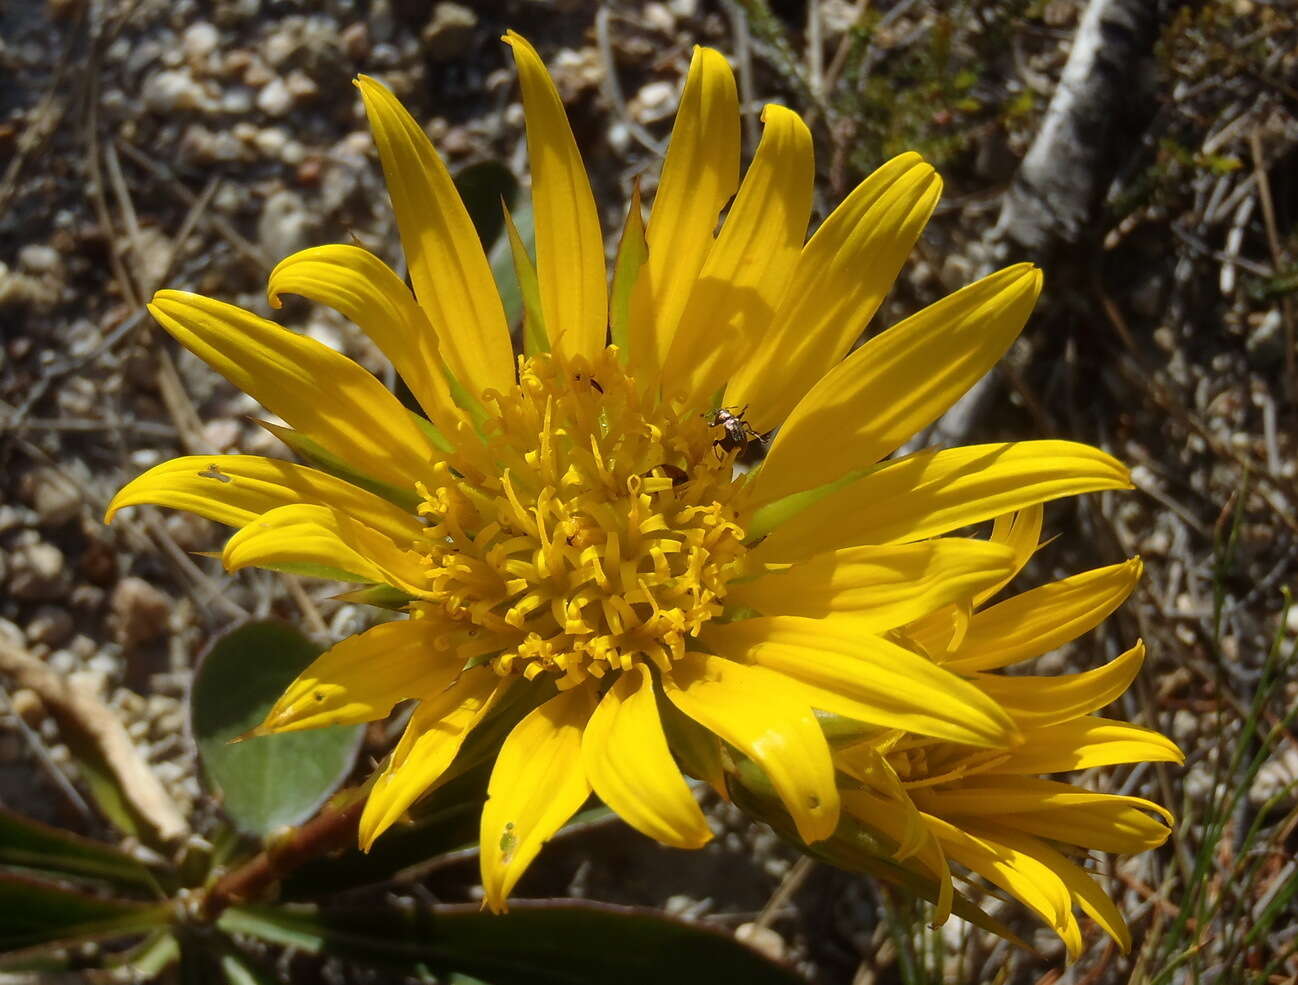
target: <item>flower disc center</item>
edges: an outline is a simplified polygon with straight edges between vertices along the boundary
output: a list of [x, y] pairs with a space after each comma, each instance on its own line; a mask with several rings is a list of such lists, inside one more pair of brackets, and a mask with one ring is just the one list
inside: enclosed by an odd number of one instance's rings
[[721, 611], [727, 580], [739, 571], [745, 550], [736, 506], [745, 484], [732, 476], [733, 455], [718, 443], [720, 429], [695, 411], [680, 411], [640, 393], [610, 347], [592, 361], [543, 354], [520, 360], [519, 384], [507, 392], [485, 395], [497, 413], [483, 425], [486, 448], [498, 471], [443, 466], [443, 484], [425, 492], [421, 511], [430, 521], [424, 546], [432, 601], [465, 627], [459, 650], [471, 664], [489, 661], [498, 674], [531, 678], [550, 672], [562, 690], [645, 658], [664, 670], [685, 653], [687, 639]]

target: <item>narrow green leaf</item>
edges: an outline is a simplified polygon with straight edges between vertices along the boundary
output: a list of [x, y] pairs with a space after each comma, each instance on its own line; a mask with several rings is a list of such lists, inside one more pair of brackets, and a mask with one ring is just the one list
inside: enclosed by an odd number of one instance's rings
[[364, 963], [407, 971], [424, 965], [438, 972], [454, 971], [482, 978], [497, 985], [662, 985], [714, 985], [718, 982], [742, 982], [748, 985], [798, 985], [802, 980], [790, 970], [759, 955], [723, 932], [663, 916], [656, 910], [572, 901], [519, 901], [504, 915], [485, 914], [477, 905], [417, 905], [319, 910], [312, 907], [242, 907], [229, 910], [217, 921], [222, 930]]
[[790, 494], [763, 505], [755, 510], [746, 527], [746, 543], [752, 545], [773, 532], [776, 528], [792, 519], [838, 490], [878, 469], [878, 464], [851, 471], [832, 481], [813, 488]]
[[454, 446], [438, 428], [430, 421], [419, 413], [410, 410], [410, 418], [435, 447], [446, 454], [454, 451]]
[[152, 889], [155, 884], [152, 874], [142, 863], [114, 847], [82, 837], [0, 808], [0, 864], [16, 866], [58, 874], [104, 880], [118, 886]]
[[94, 896], [84, 892], [12, 874], [0, 873], [0, 953], [17, 951], [52, 943], [131, 935], [164, 925], [171, 919], [170, 904], [149, 904]]
[[332, 727], [260, 737], [233, 744], [232, 740], [259, 724], [277, 697], [322, 650], [293, 628], [279, 622], [255, 622], [244, 625], [219, 639], [205, 656], [196, 673], [191, 693], [190, 714], [205, 778], [220, 797], [227, 815], [243, 831], [265, 837], [280, 827], [302, 823], [317, 810], [350, 772], [364, 726]]
[[630, 356], [630, 339], [629, 330], [631, 297], [634, 286], [648, 253], [640, 199], [639, 182], [637, 178], [633, 188], [626, 221], [618, 249], [611, 288], [609, 317], [612, 344], [618, 347], [620, 360], [625, 366]]
[[[523, 298], [515, 268], [513, 253], [508, 236], [501, 236], [489, 251], [489, 261], [506, 316], [507, 324], [513, 327], [518, 325], [523, 315]], [[525, 199], [511, 209], [510, 216], [529, 255], [534, 248], [535, 240], [534, 217], [530, 201]]]
[[524, 351], [528, 356], [550, 351], [550, 344], [541, 306], [537, 273], [527, 246], [524, 242], [507, 207], [503, 207], [503, 215], [523, 312], [523, 329]]
[[394, 611], [403, 611], [415, 598], [397, 588], [384, 584], [374, 584], [334, 596], [337, 600], [360, 604], [365, 604]]
[[293, 429], [258, 420], [258, 424], [285, 444], [307, 462], [334, 476], [375, 494], [411, 512], [415, 512], [420, 502], [420, 497], [414, 489], [402, 489], [388, 484], [359, 472], [325, 449], [312, 439]]

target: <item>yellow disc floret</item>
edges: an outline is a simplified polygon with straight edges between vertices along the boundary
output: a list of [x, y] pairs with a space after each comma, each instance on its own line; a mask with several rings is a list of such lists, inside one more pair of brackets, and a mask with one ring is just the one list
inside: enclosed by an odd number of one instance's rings
[[679, 411], [638, 391], [610, 347], [591, 362], [545, 354], [519, 359], [519, 384], [506, 392], [487, 391], [488, 418], [482, 428], [490, 459], [500, 464], [499, 475], [443, 463], [437, 488], [419, 487], [424, 499], [420, 512], [430, 521], [424, 546], [432, 602], [464, 627], [462, 652], [475, 664], [488, 660], [500, 675], [554, 675], [560, 690], [645, 659], [665, 670], [685, 653], [686, 640], [721, 612], [726, 583], [742, 564], [744, 532], [736, 523], [744, 482], [732, 478], [734, 452], [724, 452], [716, 441], [716, 427], [695, 411]]

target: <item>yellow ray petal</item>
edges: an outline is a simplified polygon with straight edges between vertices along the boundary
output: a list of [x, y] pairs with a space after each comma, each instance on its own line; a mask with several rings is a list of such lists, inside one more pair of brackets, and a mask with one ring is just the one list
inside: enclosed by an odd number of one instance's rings
[[946, 664], [951, 669], [964, 673], [1003, 667], [1044, 654], [1080, 636], [1098, 625], [1124, 602], [1137, 584], [1143, 569], [1139, 558], [1133, 558], [1122, 563], [1091, 570], [1023, 593], [975, 614], [960, 648]]
[[635, 365], [641, 374], [656, 381], [692, 287], [711, 246], [720, 211], [734, 195], [739, 181], [740, 136], [738, 99], [734, 77], [723, 55], [714, 50], [695, 46], [646, 231], [648, 256], [632, 294], [630, 341]]
[[[1130, 932], [1118, 908], [1087, 871], [1072, 862], [1060, 852], [1040, 839], [1005, 829], [999, 825], [989, 825], [986, 830], [988, 835], [1000, 843], [1032, 857], [1050, 869], [1066, 887], [1072, 899], [1089, 916], [1116, 942], [1125, 954], [1131, 950]], [[1075, 958], [1081, 953], [1079, 945], [1075, 952], [1070, 948], [1070, 957]]]
[[942, 664], [957, 651], [967, 630], [972, 613], [970, 604], [958, 603], [945, 606], [902, 629], [908, 643], [912, 645], [938, 663]]
[[223, 563], [229, 572], [253, 565], [310, 574], [316, 568], [348, 573], [355, 581], [388, 584], [416, 596], [426, 595], [426, 576], [417, 553], [396, 543], [353, 517], [327, 507], [297, 504], [272, 509], [243, 528], [229, 539], [222, 554]]
[[1045, 509], [1041, 504], [1034, 504], [1024, 510], [996, 517], [989, 540], [1009, 546], [1014, 555], [1014, 565], [1011, 574], [1001, 582], [975, 595], [973, 601], [975, 606], [981, 606], [1006, 586], [1023, 568], [1038, 548]]
[[1071, 897], [1067, 887], [1055, 872], [1029, 854], [996, 839], [960, 829], [940, 818], [924, 814], [925, 822], [940, 843], [948, 858], [955, 860], [1011, 894], [1042, 916], [1050, 926], [1062, 935], [1074, 921], [1071, 912]]
[[438, 335], [442, 355], [452, 372], [477, 399], [487, 387], [503, 390], [514, 383], [514, 361], [503, 309], [487, 259], [473, 225], [447, 169], [423, 130], [388, 89], [372, 78], [360, 75], [355, 82], [361, 94], [383, 167], [416, 297]]
[[542, 846], [580, 807], [592, 791], [582, 763], [582, 735], [594, 707], [593, 691], [583, 686], [560, 693], [524, 717], [507, 737], [493, 767], [481, 820], [481, 868], [486, 905], [494, 912], [505, 912], [509, 893]]
[[308, 337], [300, 336], [235, 306], [185, 292], [159, 291], [148, 308], [161, 326], [238, 388], [352, 466], [396, 486], [409, 487], [430, 475], [435, 451], [398, 401], [373, 376], [351, 360]]
[[663, 385], [669, 393], [684, 392], [687, 406], [704, 407], [733, 371], [737, 355], [743, 357], [766, 331], [793, 269], [807, 230], [814, 177], [811, 134], [798, 115], [783, 107], [769, 104], [762, 113], [765, 125], [761, 142], [722, 228], [701, 269], [674, 334], [663, 371]]
[[1009, 571], [1014, 559], [1012, 551], [1003, 545], [968, 539], [950, 538], [903, 545], [866, 546], [827, 552], [749, 582], [738, 583], [727, 594], [727, 602], [752, 608], [766, 615], [794, 615], [817, 617], [837, 613], [850, 614], [864, 631], [873, 633], [903, 625], [1001, 580]]
[[266, 293], [273, 308], [282, 307], [281, 293], [301, 295], [334, 308], [361, 328], [390, 361], [430, 418], [446, 435], [455, 436], [462, 413], [451, 398], [446, 379], [446, 370], [432, 326], [403, 281], [385, 263], [366, 250], [351, 245], [327, 245], [301, 251], [281, 261], [270, 274]]
[[273, 508], [300, 503], [328, 506], [351, 516], [399, 543], [420, 538], [422, 527], [417, 518], [384, 499], [318, 470], [274, 459], [247, 455], [182, 456], [159, 464], [127, 484], [111, 499], [104, 520], [110, 523], [117, 510], [134, 505], [149, 504], [184, 510], [230, 526], [242, 527]]
[[532, 173], [532, 198], [535, 217], [537, 268], [545, 323], [553, 350], [568, 357], [580, 354], [591, 356], [605, 344], [607, 307], [604, 243], [590, 184], [557, 90], [535, 49], [521, 36], [510, 30], [503, 39], [512, 48], [518, 70], [525, 115], [527, 141]]
[[1126, 691], [1139, 671], [1145, 656], [1144, 642], [1138, 642], [1135, 646], [1104, 666], [1090, 671], [1067, 675], [1039, 676], [1021, 675], [1011, 676], [979, 674], [972, 682], [1007, 712], [1021, 728], [1041, 727], [1084, 716], [1105, 706]]
[[1088, 716], [1054, 725], [1024, 731], [1024, 743], [1015, 750], [1006, 761], [987, 768], [989, 773], [1043, 774], [1110, 765], [1150, 761], [1183, 763], [1185, 757], [1171, 740], [1153, 730], [1119, 721]]
[[[396, 749], [371, 788], [359, 825], [359, 843], [362, 850], [369, 851], [377, 837], [400, 818], [411, 805], [434, 787], [458, 753], [466, 737], [494, 705], [498, 696], [507, 685], [487, 669], [479, 668], [465, 672], [450, 684], [424, 692], [423, 699], [414, 712]], [[456, 667], [450, 677], [459, 672]]]
[[829, 482], [852, 470], [879, 461], [940, 416], [1000, 359], [1023, 328], [1041, 289], [1041, 273], [1025, 262], [995, 273], [945, 298], [869, 340], [830, 371], [798, 403], [783, 424], [755, 481], [754, 496], [763, 502]]
[[582, 759], [587, 776], [596, 794], [629, 824], [655, 840], [679, 848], [699, 848], [712, 838], [712, 833], [669, 750], [657, 708], [652, 677], [644, 664], [637, 664], [621, 675], [601, 700], [587, 726], [582, 742]]
[[772, 329], [752, 357], [737, 368], [726, 389], [726, 405], [749, 406], [748, 419], [758, 431], [767, 431], [782, 422], [805, 392], [847, 353], [885, 296], [940, 197], [941, 180], [917, 154], [906, 153], [890, 161], [864, 180], [831, 214], [801, 251], [793, 278], [772, 320]]
[[842, 795], [843, 809], [847, 813], [901, 845], [909, 839], [917, 842], [913, 851], [903, 854], [899, 849], [897, 857], [900, 861], [913, 856], [936, 881], [939, 889], [933, 924], [939, 926], [945, 923], [951, 912], [954, 894], [950, 870], [940, 844], [923, 822], [922, 817], [908, 799], [899, 801], [865, 790], [843, 790]]
[[796, 824], [800, 838], [809, 844], [833, 835], [839, 816], [839, 798], [828, 746], [811, 709], [782, 687], [780, 678], [761, 668], [743, 666], [712, 654], [691, 654], [674, 666], [672, 674], [662, 676], [665, 694], [680, 710], [743, 752], [764, 770]]
[[1124, 854], [1137, 853], [1161, 845], [1169, 835], [1173, 817], [1169, 811], [1154, 802], [1137, 797], [1097, 793], [1057, 781], [1024, 776], [971, 776], [948, 788], [940, 787], [915, 791], [915, 797], [925, 811], [944, 817], [964, 816], [989, 817], [999, 825], [1042, 837], [1094, 850]]
[[860, 629], [851, 616], [816, 619], [793, 616], [777, 616], [742, 620], [726, 624], [708, 623], [701, 638], [719, 653], [769, 670], [818, 689], [813, 706], [865, 722], [978, 746], [1007, 747], [1016, 735], [1011, 721], [991, 699], [967, 682], [902, 647]]
[[[878, 795], [891, 805], [891, 811], [899, 823], [900, 837], [893, 836], [899, 845], [895, 857], [902, 860], [913, 855], [932, 839], [923, 823], [918, 811], [892, 766], [878, 750], [865, 743], [860, 743], [852, 748], [853, 756], [843, 756], [838, 748], [834, 750], [834, 760], [837, 768], [862, 783], [870, 791]], [[848, 791], [844, 791], [845, 805]]]
[[[849, 482], [818, 500], [811, 498], [800, 512], [781, 523], [753, 553], [754, 562], [777, 562], [797, 560], [828, 549], [867, 543], [909, 542], [933, 536], [1037, 503], [1096, 490], [1131, 488], [1128, 468], [1101, 450], [1075, 442], [1042, 440], [969, 446], [946, 450], [927, 450], [880, 465], [862, 478]], [[750, 529], [761, 529], [762, 509], [758, 510]]]
[[381, 624], [336, 644], [313, 661], [279, 698], [260, 725], [251, 734], [258, 735], [369, 721], [385, 717], [397, 702], [443, 689], [459, 671], [455, 662], [437, 658], [436, 639], [444, 628], [438, 620], [412, 619]]

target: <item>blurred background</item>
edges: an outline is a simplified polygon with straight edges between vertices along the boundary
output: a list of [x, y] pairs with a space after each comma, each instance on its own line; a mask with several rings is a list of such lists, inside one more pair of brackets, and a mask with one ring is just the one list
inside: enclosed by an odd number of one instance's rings
[[[284, 616], [324, 643], [363, 628], [366, 611], [332, 600], [338, 586], [255, 571], [228, 577], [210, 557], [222, 530], [195, 516], [139, 508], [104, 527], [103, 506], [118, 487], [148, 467], [178, 455], [233, 451], [290, 456], [254, 419], [263, 412], [154, 327], [141, 306], [159, 286], [194, 290], [248, 307], [344, 351], [391, 381], [391, 369], [361, 334], [331, 311], [292, 300], [272, 314], [263, 295], [267, 273], [280, 258], [314, 243], [356, 242], [399, 265], [397, 232], [352, 76], [373, 73], [396, 91], [460, 177], [491, 247], [502, 194], [526, 217], [526, 157], [519, 95], [502, 32], [513, 27], [541, 50], [568, 108], [609, 232], [620, 228], [633, 180], [650, 195], [693, 44], [719, 47], [737, 69], [751, 154], [762, 104], [781, 101], [805, 115], [816, 137], [818, 218], [890, 155], [915, 148], [945, 177], [944, 200], [872, 329], [891, 323], [1001, 265], [1028, 258], [1045, 266], [1046, 293], [1012, 356], [927, 436], [931, 444], [1064, 436], [1101, 445], [1133, 466], [1139, 491], [1050, 505], [1043, 548], [1021, 582], [1027, 587], [1139, 553], [1147, 573], [1132, 602], [1074, 647], [1038, 661], [1035, 674], [1092, 668], [1144, 638], [1151, 659], [1115, 714], [1169, 733], [1188, 754], [1185, 769], [1154, 765], [1101, 771], [1093, 787], [1149, 797], [1177, 811], [1177, 833], [1160, 851], [1109, 865], [1106, 884], [1132, 922], [1137, 947], [1124, 957], [1091, 929], [1085, 959], [1065, 970], [1061, 946], [1016, 904], [987, 904], [1039, 950], [1022, 954], [959, 922], [928, 930], [924, 909], [855, 875], [798, 863], [791, 849], [714, 798], [707, 806], [721, 837], [696, 854], [663, 850], [614, 821], [555, 842], [519, 886], [520, 896], [562, 895], [648, 905], [732, 931], [822, 983], [1277, 983], [1298, 981], [1298, 893], [1294, 654], [1298, 612], [1286, 605], [1298, 575], [1298, 370], [1294, 366], [1298, 267], [1298, 6], [1290, 0], [951, 0], [665, 0], [661, 2], [332, 0], [26, 0], [0, 4], [0, 640], [112, 711], [154, 777], [197, 831], [218, 809], [202, 785], [186, 720], [186, 695], [196, 657], [214, 636], [248, 617]], [[86, 805], [86, 777], [39, 687], [0, 660], [0, 804], [89, 836], [115, 837]], [[385, 891], [473, 901], [476, 862], [457, 859]], [[346, 963], [304, 959], [294, 980], [370, 981]], [[395, 733], [380, 724], [366, 732], [358, 770], [384, 755]]]

